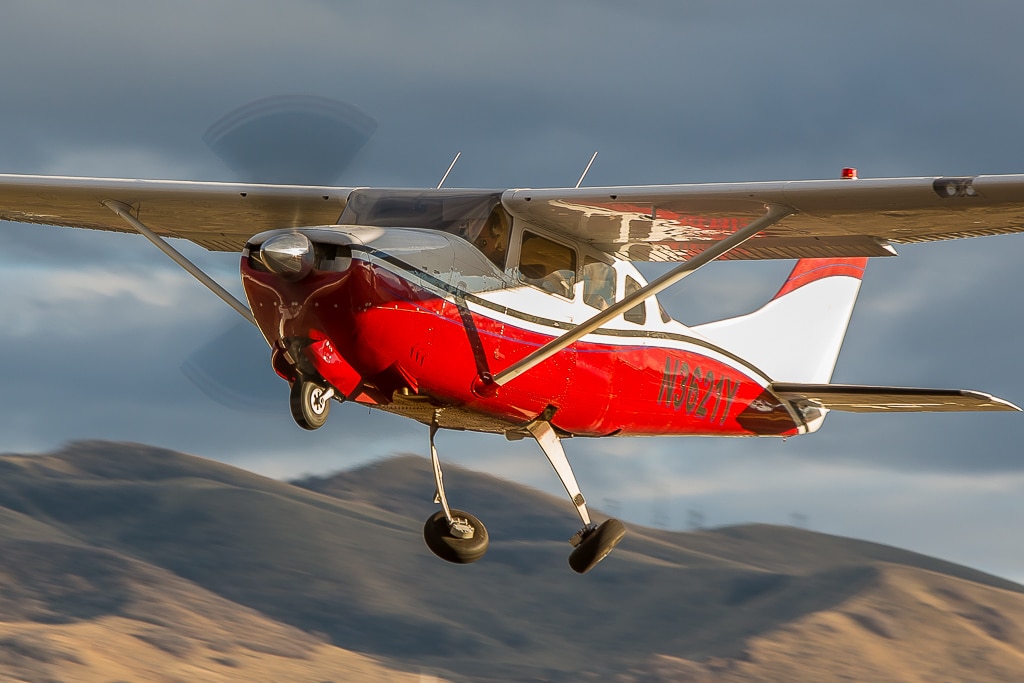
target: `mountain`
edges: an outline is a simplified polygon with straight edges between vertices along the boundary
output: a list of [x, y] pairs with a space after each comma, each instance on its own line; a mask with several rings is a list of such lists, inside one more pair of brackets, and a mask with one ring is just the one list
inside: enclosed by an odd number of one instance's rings
[[284, 483], [192, 456], [134, 444], [78, 442], [50, 455], [0, 455], [0, 678], [32, 681], [393, 681], [629, 681], [1013, 680], [1024, 668], [1024, 587], [968, 568], [894, 548], [786, 527], [752, 525], [681, 534], [632, 526], [620, 547], [590, 574], [578, 577], [565, 565], [575, 520], [569, 502], [483, 474], [446, 466], [446, 488], [453, 503], [486, 521], [492, 547], [479, 564], [452, 566], [429, 555], [420, 536], [423, 522], [435, 509], [429, 460], [402, 456], [336, 475]]

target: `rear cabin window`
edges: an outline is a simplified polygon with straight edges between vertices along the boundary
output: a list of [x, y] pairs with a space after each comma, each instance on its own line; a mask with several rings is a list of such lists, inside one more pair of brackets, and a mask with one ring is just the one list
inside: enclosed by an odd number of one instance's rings
[[584, 303], [599, 310], [607, 309], [614, 301], [615, 285], [615, 271], [612, 266], [591, 257], [585, 257], [582, 275], [584, 285], [583, 292]]
[[[626, 321], [640, 325], [644, 324], [646, 320], [646, 311], [645, 302], [640, 302], [639, 304], [628, 310], [622, 315]], [[625, 283], [624, 294], [628, 296], [640, 290], [643, 287], [633, 278], [627, 275]]]
[[519, 259], [519, 270], [521, 281], [567, 298], [572, 298], [576, 277], [576, 252], [571, 248], [530, 232], [524, 230]]

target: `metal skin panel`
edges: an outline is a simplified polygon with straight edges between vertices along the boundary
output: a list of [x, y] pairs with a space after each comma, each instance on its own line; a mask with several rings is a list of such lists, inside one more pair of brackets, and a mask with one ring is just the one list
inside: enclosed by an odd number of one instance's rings
[[[443, 296], [379, 264], [355, 257], [346, 273], [318, 273], [294, 284], [255, 270], [243, 259], [242, 280], [258, 323], [273, 345], [291, 337], [328, 338], [338, 353], [370, 383], [399, 366], [404, 375], [414, 379], [420, 400], [482, 417], [480, 421], [467, 420], [460, 426], [483, 431], [516, 431], [553, 406], [552, 424], [563, 432], [583, 436], [628, 435], [789, 435], [803, 431], [779, 401], [765, 401], [765, 380], [704, 354], [658, 346], [630, 346], [627, 338], [615, 338], [600, 344], [586, 338], [485, 398], [474, 394], [472, 388], [480, 372], [497, 370], [540, 347], [558, 333], [545, 334], [499, 321], [453, 298]], [[411, 398], [397, 394], [395, 410], [425, 422], [429, 411], [408, 409]], [[372, 398], [356, 400], [373, 406], [379, 402]]]

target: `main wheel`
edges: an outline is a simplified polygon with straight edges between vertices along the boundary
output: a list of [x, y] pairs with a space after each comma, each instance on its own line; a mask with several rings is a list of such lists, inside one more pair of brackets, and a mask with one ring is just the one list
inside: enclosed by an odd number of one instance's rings
[[584, 574], [594, 567], [612, 551], [625, 535], [625, 526], [618, 519], [608, 519], [595, 529], [588, 533], [570, 555], [569, 564], [574, 571], [580, 574]]
[[326, 397], [327, 391], [322, 385], [312, 382], [299, 379], [292, 384], [290, 395], [290, 407], [293, 418], [300, 427], [307, 430], [314, 430], [323, 426], [327, 419], [330, 407], [330, 399]]
[[487, 530], [477, 518], [465, 512], [452, 509], [451, 513], [459, 528], [472, 534], [467, 538], [461, 538], [453, 534], [443, 510], [438, 511], [426, 521], [423, 532], [427, 547], [439, 558], [457, 564], [468, 564], [479, 560], [486, 552], [489, 540]]

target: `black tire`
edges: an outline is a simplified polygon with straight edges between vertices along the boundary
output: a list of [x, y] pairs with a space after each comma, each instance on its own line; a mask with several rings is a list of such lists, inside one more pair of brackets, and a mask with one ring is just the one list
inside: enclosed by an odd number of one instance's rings
[[580, 544], [570, 554], [568, 562], [573, 571], [583, 574], [589, 571], [610, 553], [622, 539], [625, 534], [625, 527], [618, 519], [608, 519], [584, 537]]
[[457, 538], [450, 533], [449, 525], [443, 510], [438, 511], [425, 522], [423, 533], [427, 547], [439, 558], [457, 564], [468, 564], [478, 561], [487, 551], [489, 539], [487, 530], [477, 518], [465, 512], [452, 509], [451, 513], [454, 518], [465, 519], [474, 530], [474, 537], [467, 539]]
[[290, 406], [292, 416], [298, 426], [307, 430], [315, 430], [323, 426], [328, 418], [330, 406], [330, 400], [322, 400], [323, 393], [327, 390], [322, 386], [316, 383], [299, 379], [291, 385]]

